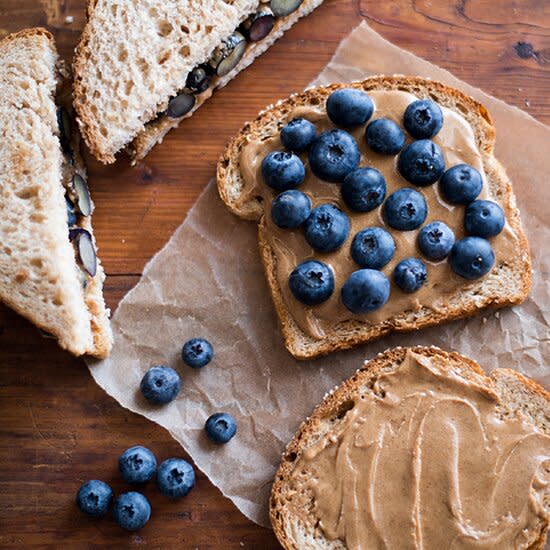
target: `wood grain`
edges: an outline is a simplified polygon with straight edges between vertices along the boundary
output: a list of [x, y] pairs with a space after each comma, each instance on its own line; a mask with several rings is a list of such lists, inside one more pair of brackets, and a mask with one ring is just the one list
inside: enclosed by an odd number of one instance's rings
[[[228, 138], [265, 105], [305, 86], [328, 62], [338, 44], [363, 18], [390, 41], [446, 68], [467, 81], [527, 111], [546, 123], [550, 123], [550, 3], [542, 0], [392, 0], [326, 0], [323, 6], [293, 29], [250, 68], [219, 93], [136, 168], [131, 168], [123, 161], [105, 168], [88, 157], [90, 183], [97, 207], [94, 223], [107, 275], [106, 298], [112, 308], [137, 281], [145, 263], [167, 241], [214, 172], [215, 163]], [[129, 547], [222, 549], [241, 548], [279, 548], [271, 532], [247, 521], [200, 473], [196, 489], [181, 502], [167, 502], [151, 487], [144, 489], [153, 506], [153, 520], [138, 534], [129, 535], [117, 528], [111, 520], [89, 521], [78, 513], [73, 503], [76, 490], [84, 479], [102, 478], [119, 491], [124, 489], [116, 470], [116, 457], [127, 447], [140, 442], [152, 448], [160, 459], [184, 455], [178, 445], [159, 427], [121, 408], [94, 384], [84, 364], [59, 350], [52, 341], [42, 339], [31, 325], [8, 310], [0, 307], [0, 499], [0, 548], [50, 547], [55, 548]], [[49, 27], [57, 38], [61, 54], [68, 60], [84, 23], [84, 0], [1, 0], [0, 5], [0, 36], [24, 27], [40, 25]], [[70, 25], [64, 20], [69, 15], [75, 19]]]

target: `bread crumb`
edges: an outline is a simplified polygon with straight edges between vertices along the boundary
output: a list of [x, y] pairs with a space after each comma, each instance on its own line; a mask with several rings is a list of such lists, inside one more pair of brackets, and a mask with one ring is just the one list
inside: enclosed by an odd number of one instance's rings
[[482, 323], [485, 324], [486, 324], [488, 320], [487, 317], [483, 317], [482, 319]]
[[498, 310], [495, 314], [495, 318], [498, 319], [500, 318], [500, 313]]
[[69, 15], [65, 17], [65, 24], [72, 24], [74, 21], [74, 17], [71, 15]]
[[530, 107], [530, 105], [531, 105], [529, 100], [526, 99], [525, 101], [525, 105], [528, 107]]

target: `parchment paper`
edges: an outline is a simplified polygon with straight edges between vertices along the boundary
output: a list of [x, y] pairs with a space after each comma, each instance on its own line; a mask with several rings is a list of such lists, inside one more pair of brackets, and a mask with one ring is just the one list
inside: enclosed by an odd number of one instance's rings
[[[389, 347], [399, 345], [430, 344], [459, 351], [475, 359], [487, 370], [503, 365], [529, 374], [550, 388], [550, 300], [550, 231], [548, 215], [550, 208], [550, 129], [522, 112], [456, 79], [449, 73], [385, 41], [364, 23], [350, 34], [316, 82], [347, 81], [379, 73], [415, 74], [440, 80], [464, 90], [483, 102], [492, 114], [498, 131], [497, 153], [512, 179], [534, 257], [534, 285], [530, 300], [520, 306], [405, 335], [392, 336], [375, 343], [310, 362], [296, 362], [284, 349], [258, 256], [255, 224], [239, 220], [227, 211], [218, 198], [212, 181], [164, 249], [146, 266], [142, 279], [120, 304], [113, 318], [115, 345], [110, 359], [88, 365], [96, 382], [125, 407], [147, 417], [169, 430], [215, 485], [255, 522], [268, 526], [267, 507], [271, 481], [286, 443], [326, 392], [360, 367], [364, 360]], [[150, 366], [160, 363], [170, 364], [182, 374], [183, 388], [177, 400], [162, 408], [148, 407], [137, 391], [141, 377]], [[204, 336], [213, 343], [215, 350], [214, 362], [198, 372], [183, 366], [179, 355], [181, 343], [193, 336]], [[238, 421], [238, 435], [226, 446], [214, 446], [207, 441], [202, 428], [207, 417], [217, 411], [229, 411]]]

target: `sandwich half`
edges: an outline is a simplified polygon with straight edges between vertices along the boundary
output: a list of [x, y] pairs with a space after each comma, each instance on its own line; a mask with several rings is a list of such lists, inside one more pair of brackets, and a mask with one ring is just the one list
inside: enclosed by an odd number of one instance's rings
[[103, 163], [113, 163], [117, 152], [126, 149], [134, 162], [144, 158], [154, 145], [162, 140], [168, 131], [194, 112], [216, 89], [225, 85], [239, 72], [246, 67], [299, 19], [321, 4], [323, 0], [184, 0], [174, 3], [158, 1], [91, 0], [88, 4], [88, 19], [75, 55], [74, 66], [74, 103], [82, 135], [92, 153]]
[[330, 393], [301, 426], [284, 453], [273, 485], [270, 503], [271, 522], [277, 536], [285, 550], [336, 550], [421, 548], [426, 550], [455, 549], [539, 550], [545, 547], [550, 518], [550, 394], [535, 382], [510, 369], [500, 368], [486, 376], [477, 363], [457, 353], [449, 353], [436, 348], [392, 349], [376, 357]]
[[113, 344], [108, 314], [103, 298], [102, 289], [105, 274], [97, 257], [91, 222], [93, 206], [86, 183], [86, 171], [79, 153], [78, 137], [72, 130], [70, 103], [70, 85], [65, 78], [67, 73], [60, 64], [52, 35], [43, 28], [22, 30], [3, 39], [0, 46], [0, 300], [57, 340], [61, 346], [76, 355], [107, 356]]

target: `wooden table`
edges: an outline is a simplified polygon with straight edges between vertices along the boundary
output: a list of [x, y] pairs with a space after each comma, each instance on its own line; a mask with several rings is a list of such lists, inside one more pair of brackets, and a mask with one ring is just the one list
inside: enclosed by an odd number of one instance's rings
[[[90, 182], [97, 209], [93, 222], [107, 274], [106, 299], [111, 309], [137, 281], [144, 265], [173, 233], [214, 171], [217, 158], [228, 138], [265, 105], [305, 86], [330, 59], [340, 40], [363, 19], [389, 40], [454, 72], [457, 76], [533, 114], [543, 122], [550, 123], [550, 2], [545, 0], [326, 0], [324, 5], [300, 23], [247, 70], [211, 100], [135, 169], [122, 162], [107, 168], [88, 158]], [[139, 442], [148, 446], [162, 459], [185, 454], [163, 429], [123, 409], [95, 385], [84, 363], [59, 350], [52, 341], [42, 339], [31, 325], [7, 309], [0, 307], [0, 548], [48, 547], [69, 548], [147, 546], [154, 548], [248, 548], [267, 549], [279, 547], [272, 533], [251, 523], [199, 472], [196, 489], [180, 502], [167, 502], [152, 486], [144, 489], [154, 508], [151, 522], [137, 534], [124, 533], [112, 520], [90, 521], [78, 512], [73, 502], [78, 485], [88, 478], [100, 478], [112, 484], [116, 492], [124, 489], [115, 466], [117, 457], [126, 448]], [[30, 26], [46, 26], [55, 34], [62, 55], [68, 60], [84, 23], [84, 0], [0, 0], [0, 36]]]

